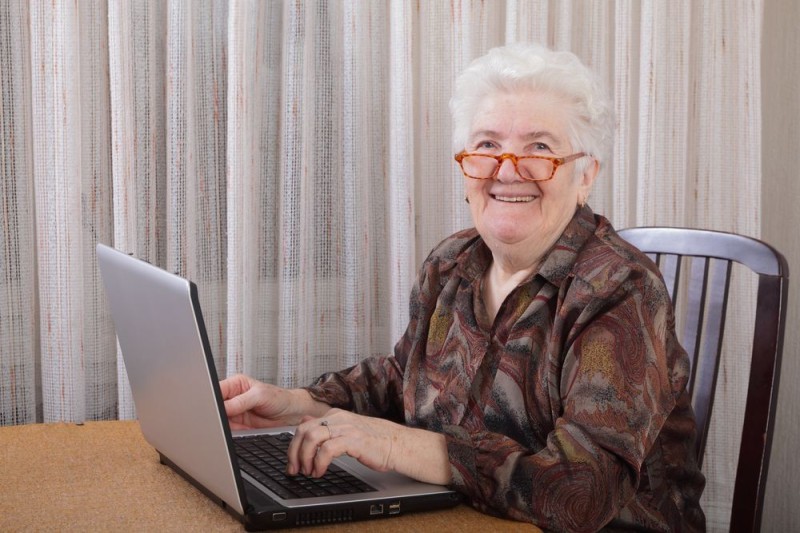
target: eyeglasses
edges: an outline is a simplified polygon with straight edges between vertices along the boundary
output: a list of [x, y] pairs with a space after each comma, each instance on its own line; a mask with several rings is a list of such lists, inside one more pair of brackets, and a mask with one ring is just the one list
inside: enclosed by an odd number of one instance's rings
[[526, 156], [520, 156], [510, 153], [495, 155], [480, 153], [468, 153], [463, 151], [453, 156], [459, 164], [465, 176], [474, 179], [497, 179], [497, 174], [504, 160], [511, 160], [518, 175], [523, 179], [529, 181], [546, 181], [553, 178], [558, 167], [562, 165], [588, 155], [583, 152], [563, 157], [554, 157], [534, 155]]

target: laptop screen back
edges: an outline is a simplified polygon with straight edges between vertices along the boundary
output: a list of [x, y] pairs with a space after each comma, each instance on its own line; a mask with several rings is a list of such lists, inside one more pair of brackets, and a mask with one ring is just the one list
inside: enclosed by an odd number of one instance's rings
[[191, 282], [99, 243], [97, 250], [99, 264], [142, 431], [147, 441], [182, 470], [240, 514], [245, 514], [239, 488], [240, 479], [234, 474], [227, 439], [227, 419], [221, 416], [221, 399], [216, 373], [201, 324], [202, 318], [196, 300], [196, 288]]

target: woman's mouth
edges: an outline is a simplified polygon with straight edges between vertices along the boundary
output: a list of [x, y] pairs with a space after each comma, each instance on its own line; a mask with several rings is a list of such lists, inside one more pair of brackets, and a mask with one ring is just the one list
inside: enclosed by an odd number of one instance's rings
[[490, 195], [493, 199], [498, 201], [512, 203], [526, 203], [534, 200], [538, 197], [531, 195], [523, 196], [512, 196]]

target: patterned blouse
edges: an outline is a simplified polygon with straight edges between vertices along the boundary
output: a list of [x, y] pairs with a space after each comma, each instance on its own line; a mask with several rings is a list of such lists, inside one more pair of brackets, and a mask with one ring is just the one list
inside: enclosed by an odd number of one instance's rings
[[461, 231], [441, 242], [424, 262], [411, 296], [409, 326], [391, 356], [373, 356], [346, 370], [321, 376], [308, 390], [315, 399], [363, 414], [387, 418], [446, 435], [453, 485], [479, 511], [535, 524], [544, 529], [556, 531], [636, 530], [641, 531], [704, 531], [706, 521], [698, 503], [705, 481], [692, 454], [696, 426], [687, 391], [688, 356], [676, 340], [672, 307], [656, 265], [618, 236], [608, 221], [584, 206], [575, 215], [536, 273], [509, 294], [491, 322], [481, 298], [482, 280], [493, 256], [475, 229]]

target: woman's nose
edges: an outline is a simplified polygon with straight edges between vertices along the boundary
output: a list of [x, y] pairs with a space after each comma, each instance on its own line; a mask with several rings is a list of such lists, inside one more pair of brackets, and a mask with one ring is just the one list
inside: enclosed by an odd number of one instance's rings
[[496, 176], [497, 180], [503, 182], [509, 182], [522, 180], [517, 173], [515, 163], [511, 159], [504, 159], [501, 163]]

